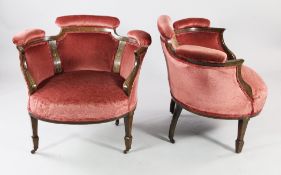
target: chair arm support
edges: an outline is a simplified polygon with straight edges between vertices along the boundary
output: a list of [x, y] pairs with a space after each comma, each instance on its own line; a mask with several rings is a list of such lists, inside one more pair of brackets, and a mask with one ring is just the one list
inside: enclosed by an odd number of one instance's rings
[[128, 96], [130, 96], [132, 88], [133, 88], [134, 82], [140, 68], [141, 64], [141, 59], [142, 55], [144, 55], [146, 53], [147, 49], [147, 47], [142, 47], [138, 48], [138, 49], [134, 51], [134, 56], [135, 60], [134, 62], [134, 66], [131, 72], [127, 78], [125, 80], [123, 84], [123, 89]]
[[30, 72], [30, 71], [28, 68], [28, 66], [25, 53], [25, 49], [29, 47], [30, 45], [42, 42], [44, 42], [48, 37], [45, 36], [45, 31], [41, 29], [27, 29], [22, 32], [18, 33], [14, 36], [12, 40], [13, 42], [16, 46], [19, 52], [21, 70], [24, 76], [24, 78], [28, 87], [28, 93], [31, 94], [35, 92], [37, 88], [37, 85], [35, 80]]
[[24, 76], [24, 78], [27, 84], [28, 88], [28, 93], [31, 95], [33, 93], [37, 90], [37, 86], [35, 81], [34, 80], [32, 76], [28, 70], [28, 68], [26, 60], [24, 53], [23, 49], [22, 51], [21, 48], [22, 47], [18, 47], [19, 52], [20, 56], [20, 64], [21, 70]]
[[238, 65], [236, 67], [236, 78], [239, 84], [241, 89], [246, 93], [251, 100], [252, 102], [253, 100], [253, 92], [251, 86], [243, 79], [241, 71], [242, 69], [242, 64]]

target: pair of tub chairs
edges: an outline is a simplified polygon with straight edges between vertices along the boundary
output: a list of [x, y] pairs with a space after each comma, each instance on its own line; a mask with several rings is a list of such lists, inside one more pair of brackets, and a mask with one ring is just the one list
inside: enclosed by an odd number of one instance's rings
[[[133, 116], [137, 103], [137, 93], [138, 79], [142, 63], [148, 47], [151, 43], [151, 38], [149, 34], [140, 30], [133, 30], [128, 32], [128, 36], [120, 36], [115, 32], [120, 22], [118, 18], [106, 16], [75, 15], [58, 17], [55, 22], [61, 28], [61, 32], [55, 36], [45, 36], [45, 32], [40, 29], [26, 30], [14, 36], [13, 41], [19, 51], [21, 68], [29, 90], [28, 111], [30, 115], [32, 127], [33, 153], [38, 149], [39, 140], [38, 133], [38, 120], [62, 124], [89, 124], [115, 121], [118, 126], [120, 118], [124, 118], [125, 134], [124, 138], [126, 147], [124, 153], [130, 151], [132, 140], [132, 128]], [[211, 28], [209, 20], [201, 18], [189, 18], [177, 21], [172, 25], [169, 17], [164, 15], [158, 18], [158, 28], [161, 35], [161, 42], [166, 60], [171, 96], [170, 111], [173, 115], [169, 132], [169, 140], [174, 143], [174, 133], [182, 108], [199, 115], [219, 119], [231, 119], [238, 120], [238, 136], [236, 142], [236, 153], [241, 152], [244, 143], [243, 139], [249, 119], [257, 115], [262, 110], [267, 94], [267, 89], [262, 79], [251, 69], [243, 64], [244, 60], [236, 58], [234, 54], [228, 49], [223, 40], [223, 28]]]

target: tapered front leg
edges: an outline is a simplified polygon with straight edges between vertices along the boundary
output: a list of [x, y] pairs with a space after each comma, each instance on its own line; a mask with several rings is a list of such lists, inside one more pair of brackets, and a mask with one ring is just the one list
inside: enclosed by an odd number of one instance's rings
[[124, 117], [125, 133], [125, 137], [124, 137], [126, 148], [124, 151], [125, 155], [131, 148], [132, 140], [132, 133], [131, 135], [132, 130], [132, 126], [134, 111], [130, 112], [129, 113], [126, 117]]
[[170, 111], [173, 115], [175, 108], [175, 102], [172, 98], [170, 104]]
[[176, 106], [174, 111], [172, 120], [170, 125], [169, 134], [169, 138], [171, 143], [175, 143], [175, 140], [172, 138], [174, 138], [174, 134], [178, 119], [181, 113], [182, 109], [182, 108], [179, 104], [175, 104]]
[[31, 153], [34, 154], [38, 148], [39, 143], [38, 130], [38, 119], [35, 118], [31, 116], [30, 115], [32, 128], [33, 136], [32, 134], [33, 146], [33, 151], [32, 149]]
[[238, 122], [238, 134], [236, 142], [236, 150], [235, 148], [236, 153], [240, 153], [242, 150], [244, 143], [244, 137], [248, 123], [248, 122], [250, 118], [248, 117], [246, 118], [240, 119]]
[[115, 122], [115, 125], [118, 126], [119, 124], [119, 120], [118, 118]]

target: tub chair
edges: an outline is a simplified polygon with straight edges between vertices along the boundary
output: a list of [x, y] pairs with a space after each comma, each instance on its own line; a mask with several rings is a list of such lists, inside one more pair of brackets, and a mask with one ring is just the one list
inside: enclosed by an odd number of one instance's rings
[[158, 22], [158, 28], [161, 35], [161, 42], [167, 65], [169, 83], [171, 96], [170, 111], [173, 115], [170, 127], [169, 134], [170, 142], [174, 143], [174, 133], [178, 119], [183, 108], [193, 113], [203, 116], [218, 119], [225, 119], [238, 120], [238, 135], [236, 141], [236, 153], [241, 153], [244, 142], [243, 140], [248, 122], [250, 118], [258, 115], [261, 111], [264, 105], [267, 95], [267, 89], [265, 84], [258, 74], [252, 69], [243, 64], [244, 59], [236, 59], [236, 57], [227, 47], [223, 39], [223, 33], [225, 29], [221, 28], [211, 28], [209, 19], [199, 18], [188, 18], [177, 21], [172, 24], [169, 16], [164, 15], [159, 17]]
[[124, 118], [125, 128], [125, 142], [126, 148], [123, 153], [127, 153], [130, 150], [132, 141], [132, 135], [131, 135], [133, 116], [137, 103], [137, 91], [138, 77], [143, 59], [148, 47], [151, 43], [151, 38], [149, 34], [140, 30], [133, 30], [128, 32], [128, 36], [120, 36], [115, 32], [120, 22], [118, 18], [106, 16], [76, 15], [73, 16], [64, 16], [56, 18], [56, 23], [61, 29], [60, 33], [55, 36], [45, 36], [45, 32], [40, 29], [34, 29], [26, 30], [14, 36], [13, 41], [19, 51], [20, 65], [29, 90], [28, 111], [30, 115], [33, 132], [32, 136], [34, 147], [31, 152], [34, 153], [38, 148], [38, 144], [39, 138], [37, 132], [38, 120], [62, 124], [90, 124], [108, 122], [116, 120], [117, 125], [120, 118]]

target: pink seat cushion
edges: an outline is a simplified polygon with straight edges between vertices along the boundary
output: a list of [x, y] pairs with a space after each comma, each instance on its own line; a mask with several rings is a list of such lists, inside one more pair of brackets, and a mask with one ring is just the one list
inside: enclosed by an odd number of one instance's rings
[[122, 89], [123, 78], [116, 74], [108, 72], [83, 70], [84, 71], [77, 71], [64, 73], [53, 77], [42, 83], [37, 91], [29, 97], [29, 112], [31, 113], [40, 119], [51, 121], [70, 123], [97, 122], [110, 120], [123, 115], [129, 112], [128, 98]]
[[176, 54], [183, 57], [188, 58], [189, 58], [201, 61], [212, 62], [222, 63], [226, 62], [227, 58], [227, 54], [219, 50], [209, 48], [193, 45], [182, 45], [176, 48]]

